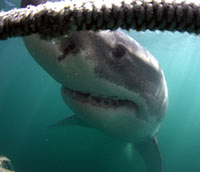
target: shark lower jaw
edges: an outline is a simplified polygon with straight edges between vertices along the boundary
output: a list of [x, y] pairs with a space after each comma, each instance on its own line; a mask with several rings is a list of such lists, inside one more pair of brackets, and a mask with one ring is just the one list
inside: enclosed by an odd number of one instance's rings
[[120, 99], [120, 98], [116, 96], [106, 97], [102, 95], [98, 95], [98, 94], [93, 95], [90, 93], [84, 92], [84, 93], [79, 91], [70, 89], [67, 87], [63, 86], [63, 93], [68, 95], [69, 96], [73, 99], [81, 103], [86, 104], [90, 104], [90, 105], [106, 109], [115, 109], [125, 107], [130, 109], [134, 109], [138, 114], [139, 112], [139, 106], [134, 102], [127, 99]]

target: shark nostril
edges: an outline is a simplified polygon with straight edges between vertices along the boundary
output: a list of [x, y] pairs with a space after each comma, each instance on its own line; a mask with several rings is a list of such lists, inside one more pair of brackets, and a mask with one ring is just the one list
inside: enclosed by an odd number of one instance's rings
[[73, 42], [71, 42], [67, 45], [68, 46], [64, 48], [62, 52], [62, 55], [59, 56], [58, 59], [59, 62], [63, 60], [63, 58], [64, 60], [66, 56], [75, 49], [76, 46], [75, 45]]
[[72, 42], [64, 49], [64, 53], [67, 54], [71, 51], [75, 49], [75, 44], [76, 43]]
[[65, 57], [64, 55], [60, 55], [57, 59], [59, 62], [63, 60]]
[[72, 42], [71, 41], [63, 51], [63, 55], [66, 56], [75, 49], [75, 44]]

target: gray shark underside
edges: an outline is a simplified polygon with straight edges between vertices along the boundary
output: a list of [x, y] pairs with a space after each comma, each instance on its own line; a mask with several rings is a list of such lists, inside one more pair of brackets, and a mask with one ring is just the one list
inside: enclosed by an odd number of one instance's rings
[[[130, 37], [121, 31], [107, 31], [94, 32], [90, 31], [75, 32], [65, 36], [51, 40], [42, 40], [36, 35], [29, 36], [24, 38], [25, 45], [33, 57], [55, 80], [62, 84], [61, 92], [64, 102], [71, 108], [74, 114], [50, 127], [77, 125], [86, 127], [99, 129], [106, 134], [132, 144], [142, 157], [145, 163], [148, 172], [162, 172], [162, 162], [160, 153], [157, 142], [156, 134], [159, 129], [160, 124], [166, 112], [168, 100], [167, 89], [165, 78], [161, 68], [158, 62], [149, 52]], [[47, 2], [47, 0], [22, 0], [22, 8], [29, 4], [36, 5]], [[49, 0], [54, 2], [57, 0]]]
[[[155, 136], [144, 140], [143, 141], [135, 142], [131, 145], [133, 145], [133, 149], [137, 149], [136, 150], [142, 157], [146, 166], [146, 171], [149, 172], [161, 172], [163, 171], [161, 154], [159, 149], [156, 136]], [[57, 127], [67, 126], [71, 126], [76, 125], [84, 127], [93, 128], [92, 126], [80, 119], [77, 115], [74, 114], [70, 116], [59, 122], [55, 124], [50, 126], [50, 128]]]

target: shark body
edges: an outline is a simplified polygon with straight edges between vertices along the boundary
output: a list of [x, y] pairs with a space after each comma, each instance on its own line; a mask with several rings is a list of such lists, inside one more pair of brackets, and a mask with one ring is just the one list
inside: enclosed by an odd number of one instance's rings
[[[107, 30], [98, 32], [86, 31], [75, 32], [65, 36], [48, 41], [42, 40], [36, 35], [29, 36], [24, 38], [25, 45], [33, 57], [55, 80], [62, 84], [61, 93], [64, 101], [70, 107], [75, 114], [57, 123], [56, 126], [63, 125], [80, 125], [88, 127], [96, 128], [107, 134], [131, 143], [141, 155], [146, 163], [147, 172], [162, 172], [162, 163], [160, 154], [157, 143], [156, 134], [167, 109], [168, 99], [167, 86], [163, 72], [157, 60], [144, 48], [133, 39], [121, 31], [111, 31]], [[28, 1], [22, 0], [23, 7], [29, 4], [36, 5], [46, 2], [41, 0], [30, 0]]]

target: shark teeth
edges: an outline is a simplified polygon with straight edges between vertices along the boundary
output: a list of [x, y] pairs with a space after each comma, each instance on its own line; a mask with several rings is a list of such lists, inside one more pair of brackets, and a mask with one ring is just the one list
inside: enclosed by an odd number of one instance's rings
[[134, 107], [134, 109], [138, 111], [139, 109], [138, 105], [132, 101], [125, 99], [121, 99], [118, 97], [117, 96], [105, 97], [101, 95], [93, 95], [89, 93], [85, 93], [78, 91], [72, 90], [68, 88], [64, 88], [67, 89], [72, 96], [73, 98], [78, 99], [78, 100], [83, 102], [92, 104], [93, 105], [100, 106], [106, 108], [115, 108], [124, 106], [133, 107]]

